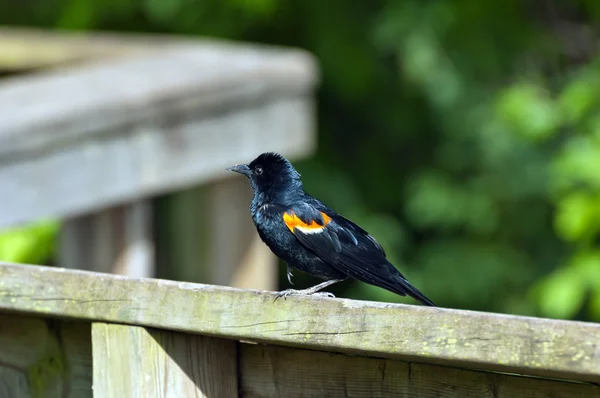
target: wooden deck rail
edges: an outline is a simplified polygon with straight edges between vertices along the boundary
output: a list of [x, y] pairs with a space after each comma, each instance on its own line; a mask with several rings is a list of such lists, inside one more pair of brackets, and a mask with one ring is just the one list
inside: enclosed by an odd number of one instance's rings
[[600, 324], [596, 324], [381, 303], [310, 297], [291, 297], [274, 301], [273, 293], [153, 279], [135, 279], [121, 276], [47, 267], [0, 264], [0, 397], [169, 397], [387, 397], [600, 397]]
[[[63, 221], [58, 254], [60, 266], [71, 268], [84, 266], [91, 270], [140, 277], [156, 277], [154, 230], [166, 248], [159, 255], [170, 267], [162, 277], [265, 289], [276, 288], [276, 258], [262, 245], [248, 215], [250, 192], [247, 182], [224, 170], [232, 164], [250, 160], [263, 151], [278, 151], [296, 160], [314, 152], [314, 127], [313, 93], [317, 80], [316, 62], [310, 54], [302, 50], [165, 36], [66, 33], [0, 28], [0, 69], [34, 71], [0, 80], [0, 196], [4, 197], [0, 211], [0, 229], [53, 217]], [[176, 193], [153, 223], [153, 196]], [[200, 272], [197, 261], [213, 266]], [[213, 233], [201, 236], [205, 229]]]

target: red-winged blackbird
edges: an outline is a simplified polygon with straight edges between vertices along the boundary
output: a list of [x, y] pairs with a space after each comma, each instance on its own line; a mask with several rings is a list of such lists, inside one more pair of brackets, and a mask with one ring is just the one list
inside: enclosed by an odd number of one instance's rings
[[278, 293], [278, 297], [294, 294], [309, 295], [348, 278], [354, 278], [404, 296], [408, 295], [428, 306], [436, 305], [407, 281], [405, 277], [387, 260], [383, 249], [375, 239], [359, 226], [338, 214], [318, 200], [304, 192], [299, 174], [287, 159], [276, 153], [264, 153], [248, 164], [236, 165], [228, 169], [247, 176], [254, 193], [250, 208], [251, 215], [261, 238], [276, 255], [287, 263], [287, 276], [291, 284], [291, 267], [325, 280], [325, 282], [304, 290], [289, 289]]

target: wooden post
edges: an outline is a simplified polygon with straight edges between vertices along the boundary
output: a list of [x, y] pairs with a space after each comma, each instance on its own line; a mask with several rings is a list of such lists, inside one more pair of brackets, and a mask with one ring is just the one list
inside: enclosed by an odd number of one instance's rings
[[88, 270], [126, 275], [133, 277], [154, 277], [154, 248], [151, 215], [152, 208], [149, 200], [145, 200], [122, 206], [106, 209], [98, 213], [82, 216], [66, 220], [61, 231], [59, 241], [59, 266], [75, 269], [83, 267]]
[[142, 397], [175, 398], [197, 397], [232, 398], [238, 396], [237, 372], [237, 342], [229, 340], [128, 326], [102, 323], [94, 323], [92, 327], [93, 365], [93, 388], [95, 397]]
[[14, 315], [0, 314], [0, 397], [18, 397], [79, 398], [92, 397], [92, 361], [90, 327], [89, 323], [76, 323]]
[[158, 239], [159, 277], [174, 280], [180, 280], [263, 290], [277, 290], [277, 259], [259, 237], [250, 217], [249, 210], [252, 194], [247, 179], [234, 177], [172, 195], [162, 199], [158, 206], [158, 218], [161, 227], [158, 231]]

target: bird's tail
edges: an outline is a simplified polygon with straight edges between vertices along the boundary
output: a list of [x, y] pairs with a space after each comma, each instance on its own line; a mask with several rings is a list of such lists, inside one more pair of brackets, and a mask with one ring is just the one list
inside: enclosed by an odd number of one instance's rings
[[404, 296], [408, 295], [418, 301], [427, 306], [437, 307], [437, 305], [416, 288], [394, 267], [397, 272], [397, 274], [393, 277], [393, 281], [387, 280], [383, 283], [381, 286], [391, 291], [400, 295]]
[[[421, 292], [407, 281], [405, 278], [401, 277], [400, 280], [401, 289], [397, 289], [402, 291], [406, 294], [422, 303], [423, 304], [428, 306], [437, 307], [437, 306], [433, 301], [428, 298]], [[398, 293], [400, 291], [395, 291]]]

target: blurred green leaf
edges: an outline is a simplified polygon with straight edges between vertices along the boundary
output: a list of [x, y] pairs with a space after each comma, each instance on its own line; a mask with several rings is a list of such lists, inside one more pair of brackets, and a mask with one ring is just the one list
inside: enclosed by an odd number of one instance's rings
[[443, 176], [435, 173], [428, 173], [415, 180], [409, 187], [409, 194], [407, 202], [407, 216], [415, 225], [424, 228], [435, 226], [444, 226], [448, 228], [466, 227], [477, 233], [488, 233], [494, 230], [498, 221], [496, 210], [489, 197], [481, 192], [467, 189], [463, 186], [453, 183]]
[[576, 136], [566, 142], [562, 151], [555, 159], [553, 165], [553, 170], [555, 182], [555, 190], [559, 191], [577, 189], [583, 185], [595, 189], [600, 189], [600, 162], [600, 142], [596, 142], [592, 137], [586, 136]]
[[544, 88], [528, 83], [520, 83], [506, 89], [500, 93], [497, 104], [497, 111], [499, 116], [504, 120], [517, 132], [530, 139], [537, 140], [541, 140], [546, 139], [554, 133], [560, 122], [559, 114], [557, 113], [553, 102]]
[[600, 250], [593, 250], [589, 251], [584, 251], [575, 255], [568, 263], [538, 283], [533, 290], [534, 295], [538, 296], [539, 304], [543, 315], [554, 318], [572, 318], [576, 313], [580, 311], [589, 292], [596, 290], [600, 287]]
[[558, 98], [558, 103], [566, 120], [571, 123], [580, 122], [598, 101], [598, 95], [594, 90], [590, 90], [590, 87], [600, 87], [600, 71], [593, 69], [580, 74], [575, 80], [568, 84]]
[[69, 4], [65, 8], [57, 24], [60, 28], [77, 29], [82, 29], [89, 28], [93, 26], [98, 16], [96, 5], [96, 2], [92, 0], [70, 0]]
[[8, 230], [0, 232], [0, 261], [35, 264], [48, 264], [52, 258], [54, 251], [54, 246], [58, 229], [58, 223], [48, 221], [21, 228]]
[[585, 298], [586, 289], [585, 282], [580, 275], [571, 269], [568, 269], [557, 272], [546, 278], [537, 286], [537, 294], [539, 301], [542, 314], [547, 317], [556, 318], [571, 318], [578, 312], [582, 305]]
[[[167, 24], [179, 15], [183, 11], [186, 1], [184, 0], [171, 0], [167, 1], [161, 0], [145, 0], [145, 11], [149, 18], [154, 21], [161, 24]], [[202, 5], [198, 3], [197, 7], [202, 7]]]
[[576, 273], [585, 281], [587, 288], [591, 289], [593, 288], [600, 289], [600, 250], [587, 250], [574, 255], [569, 266], [573, 268]]
[[574, 192], [559, 201], [555, 222], [557, 233], [563, 238], [569, 241], [576, 241], [598, 230], [600, 226], [600, 198], [589, 194], [585, 192]]
[[593, 293], [590, 302], [590, 309], [589, 313], [590, 319], [595, 319], [593, 320], [599, 321], [600, 319], [600, 289], [596, 289]]

